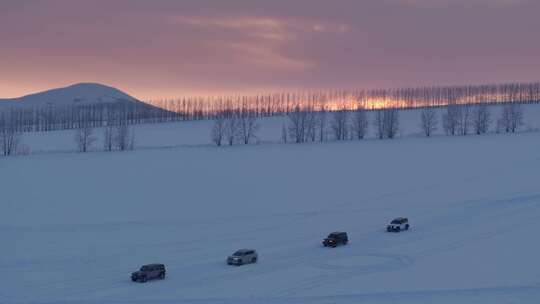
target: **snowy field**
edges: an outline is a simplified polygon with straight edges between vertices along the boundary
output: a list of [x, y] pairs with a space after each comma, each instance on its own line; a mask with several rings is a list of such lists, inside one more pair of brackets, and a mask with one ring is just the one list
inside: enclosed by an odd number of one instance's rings
[[[135, 135], [136, 146], [138, 149], [159, 148], [204, 146], [213, 145], [210, 138], [211, 129], [214, 121], [186, 121], [180, 122], [137, 125], [133, 127]], [[42, 132], [24, 134], [22, 141], [27, 150], [33, 154], [57, 152], [75, 152], [77, 148], [73, 130], [66, 131]], [[262, 143], [279, 143], [281, 140], [282, 126], [287, 123], [287, 117], [271, 117], [259, 119], [260, 127], [257, 142]], [[422, 137], [423, 133], [420, 127], [420, 116], [421, 110], [401, 110], [400, 115], [400, 124], [399, 137]], [[524, 112], [524, 126], [521, 127], [521, 131], [540, 131], [540, 104], [532, 104], [523, 106]], [[495, 132], [495, 122], [500, 116], [502, 106], [490, 106], [491, 118], [492, 122], [490, 132]], [[97, 128], [94, 135], [98, 139], [90, 149], [95, 150], [103, 150], [102, 136], [104, 130]], [[438, 129], [434, 134], [435, 136], [444, 134], [440, 117], [445, 109], [437, 109]], [[373, 119], [373, 113], [369, 111], [368, 116], [370, 123], [367, 138], [375, 138], [375, 129], [371, 123]], [[330, 127], [331, 115], [328, 116], [328, 128]], [[327, 134], [328, 139], [332, 139], [332, 134]]]
[[[178, 123], [137, 127], [149, 133], [138, 132], [142, 146], [182, 146], [165, 149], [143, 149], [121, 153], [48, 153], [0, 159], [0, 244], [0, 303], [285, 303], [540, 303], [540, 273], [538, 233], [540, 218], [540, 134], [536, 132], [507, 135], [421, 138], [413, 136], [394, 140], [373, 140], [318, 144], [267, 144], [218, 148], [206, 144], [196, 135], [202, 127], [191, 133], [173, 128]], [[129, 275], [141, 265], [153, 262], [165, 263], [168, 271], [166, 280], [141, 284], [130, 282]], [[227, 266], [224, 259], [237, 249], [246, 247], [259, 250], [259, 263], [240, 267]], [[349, 232], [350, 245], [332, 249], [321, 247], [322, 238], [335, 229]], [[413, 229], [402, 233], [385, 233], [385, 225], [396, 216], [407, 216]], [[56, 132], [47, 135], [50, 140], [40, 142], [49, 152], [67, 150], [66, 142], [52, 140]], [[179, 135], [176, 143], [165, 142], [162, 131], [170, 127]], [[40, 147], [39, 136], [26, 136], [26, 143]], [[189, 136], [200, 143], [181, 142]]]

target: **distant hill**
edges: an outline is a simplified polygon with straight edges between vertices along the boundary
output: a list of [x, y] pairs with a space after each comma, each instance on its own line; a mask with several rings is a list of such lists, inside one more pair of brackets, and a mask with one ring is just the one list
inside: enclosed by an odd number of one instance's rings
[[59, 107], [95, 104], [100, 103], [132, 103], [149, 106], [133, 97], [115, 88], [96, 83], [80, 83], [66, 87], [54, 89], [17, 98], [7, 99], [0, 99], [0, 107], [12, 107], [39, 108], [47, 106]]

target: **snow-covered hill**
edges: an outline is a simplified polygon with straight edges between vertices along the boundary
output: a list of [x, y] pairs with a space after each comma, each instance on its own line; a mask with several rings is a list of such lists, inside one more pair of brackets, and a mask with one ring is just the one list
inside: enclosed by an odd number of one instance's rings
[[[0, 273], [0, 303], [245, 303], [540, 303], [540, 269], [538, 265], [538, 224], [540, 220], [540, 133], [531, 132], [522, 134], [398, 139], [338, 142], [322, 144], [252, 145], [221, 148], [206, 146], [149, 149], [120, 153], [93, 153], [43, 154], [0, 159]], [[141, 265], [154, 262], [166, 263], [167, 279], [140, 284], [130, 282], [129, 275]], [[235, 250], [248, 247], [259, 250], [259, 263], [233, 268], [225, 264], [225, 258]], [[321, 247], [321, 239], [333, 230], [346, 230], [350, 236], [350, 245], [333, 249]], [[393, 217], [408, 216], [413, 229], [403, 233], [386, 233], [384, 227]]]
[[0, 99], [0, 107], [11, 106], [33, 108], [38, 108], [48, 106], [62, 106], [79, 105], [99, 103], [123, 103], [128, 102], [141, 103], [138, 100], [115, 88], [95, 83], [81, 83], [62, 88], [54, 89], [13, 99]]

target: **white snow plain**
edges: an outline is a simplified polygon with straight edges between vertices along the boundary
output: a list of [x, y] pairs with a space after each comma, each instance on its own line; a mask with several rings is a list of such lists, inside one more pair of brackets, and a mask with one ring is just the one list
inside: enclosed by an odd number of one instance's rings
[[[0, 303], [353, 303], [540, 303], [540, 266], [537, 258], [540, 247], [537, 234], [540, 221], [540, 133], [531, 132], [511, 135], [412, 137], [390, 140], [374, 140], [305, 144], [266, 144], [217, 148], [210, 145], [172, 147], [110, 153], [44, 153], [27, 156], [0, 158]], [[130, 282], [129, 275], [144, 263], [163, 262], [168, 270], [166, 279], [141, 284]], [[259, 254], [258, 264], [235, 267], [225, 265], [226, 256], [240, 248], [255, 248]], [[350, 244], [333, 249], [322, 247], [321, 241], [330, 231], [347, 230]], [[409, 232], [387, 233], [384, 228], [391, 218], [407, 216], [412, 226]], [[175, 124], [138, 126], [143, 130]], [[31, 136], [25, 136], [26, 143], [35, 143]]]

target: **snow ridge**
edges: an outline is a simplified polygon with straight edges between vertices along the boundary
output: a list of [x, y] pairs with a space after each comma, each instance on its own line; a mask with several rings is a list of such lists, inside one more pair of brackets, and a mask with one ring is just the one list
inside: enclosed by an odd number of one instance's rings
[[67, 87], [59, 88], [11, 99], [0, 99], [0, 107], [5, 106], [9, 106], [33, 108], [48, 106], [66, 106], [83, 105], [99, 103], [134, 102], [140, 102], [135, 98], [115, 88], [101, 84], [95, 83], [79, 83]]

